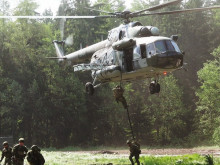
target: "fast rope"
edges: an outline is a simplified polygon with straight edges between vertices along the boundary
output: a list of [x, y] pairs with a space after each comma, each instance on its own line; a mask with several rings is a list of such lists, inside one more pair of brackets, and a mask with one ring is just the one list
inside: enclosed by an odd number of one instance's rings
[[[127, 111], [128, 119], [129, 123], [132, 136], [132, 139], [135, 140], [134, 135], [134, 134], [131, 122], [130, 118], [130, 114], [128, 109], [128, 105], [126, 109]], [[122, 87], [122, 71], [120, 71], [120, 87]]]
[[120, 69], [120, 87], [123, 87], [121, 86], [122, 84], [122, 71]]
[[132, 136], [133, 140], [135, 140], [132, 126], [130, 118], [130, 114], [127, 106], [126, 110], [127, 110], [128, 119], [129, 123]]

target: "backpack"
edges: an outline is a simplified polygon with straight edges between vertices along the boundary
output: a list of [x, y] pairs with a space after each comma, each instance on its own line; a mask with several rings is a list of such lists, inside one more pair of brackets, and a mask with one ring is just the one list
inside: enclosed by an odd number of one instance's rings
[[141, 154], [140, 145], [138, 142], [134, 141], [133, 143], [135, 146], [138, 154]]

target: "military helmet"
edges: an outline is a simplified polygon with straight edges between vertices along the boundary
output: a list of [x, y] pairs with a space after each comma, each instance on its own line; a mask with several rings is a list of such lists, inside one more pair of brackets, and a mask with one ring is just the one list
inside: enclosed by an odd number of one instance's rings
[[19, 138], [18, 142], [19, 141], [20, 142], [24, 142], [24, 138]]
[[8, 142], [6, 140], [4, 143], [3, 141], [3, 146], [8, 145]]
[[131, 144], [131, 140], [127, 140], [126, 142], [127, 144]]
[[33, 145], [31, 148], [32, 151], [41, 151], [39, 147], [37, 145]]

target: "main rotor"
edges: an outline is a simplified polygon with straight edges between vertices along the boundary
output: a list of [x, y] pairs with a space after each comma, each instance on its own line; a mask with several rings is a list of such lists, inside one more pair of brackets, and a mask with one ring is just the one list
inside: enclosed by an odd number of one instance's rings
[[159, 13], [146, 13], [142, 14], [142, 13], [147, 11], [149, 12], [157, 10], [170, 5], [174, 5], [179, 3], [183, 0], [175, 0], [171, 1], [158, 5], [145, 9], [134, 12], [128, 11], [130, 10], [125, 10], [121, 12], [109, 12], [101, 10], [99, 10], [92, 8], [84, 7], [92, 11], [97, 11], [99, 12], [109, 14], [107, 15], [100, 16], [98, 17], [113, 18], [121, 18], [123, 19], [125, 23], [129, 23], [130, 22], [130, 18], [138, 17], [148, 15], [154, 15]]
[[63, 19], [61, 18], [68, 19], [85, 19], [104, 18], [119, 18], [123, 19], [125, 23], [129, 23], [131, 18], [138, 17], [153, 15], [164, 15], [180, 13], [195, 12], [208, 10], [212, 9], [216, 9], [220, 8], [220, 5], [216, 6], [208, 7], [197, 8], [180, 10], [169, 11], [161, 12], [151, 12], [162, 8], [163, 8], [167, 6], [174, 5], [179, 3], [183, 0], [173, 0], [168, 2], [145, 9], [134, 12], [129, 11], [127, 10], [120, 12], [109, 12], [92, 8], [85, 7], [88, 9], [94, 11], [103, 12], [101, 13], [105, 13], [108, 15], [90, 16], [4, 16], [0, 16], [0, 18], [19, 19], [19, 18], [30, 19]]

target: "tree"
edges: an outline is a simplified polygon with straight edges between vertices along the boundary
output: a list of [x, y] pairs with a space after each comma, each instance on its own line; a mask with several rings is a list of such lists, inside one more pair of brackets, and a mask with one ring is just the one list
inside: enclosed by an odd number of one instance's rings
[[200, 123], [199, 127], [201, 131], [200, 132], [203, 138], [203, 140], [209, 140], [211, 139], [214, 132], [216, 130], [215, 136], [214, 136], [216, 139], [219, 122], [220, 108], [219, 98], [220, 100], [220, 86], [219, 82], [220, 72], [220, 47], [219, 47], [213, 51], [212, 55], [214, 56], [214, 60], [209, 60], [208, 62], [204, 63], [204, 67], [200, 70], [198, 72], [198, 80], [201, 84], [199, 88], [196, 93], [196, 94], [199, 98], [198, 102], [197, 103], [197, 111], [200, 118]]

